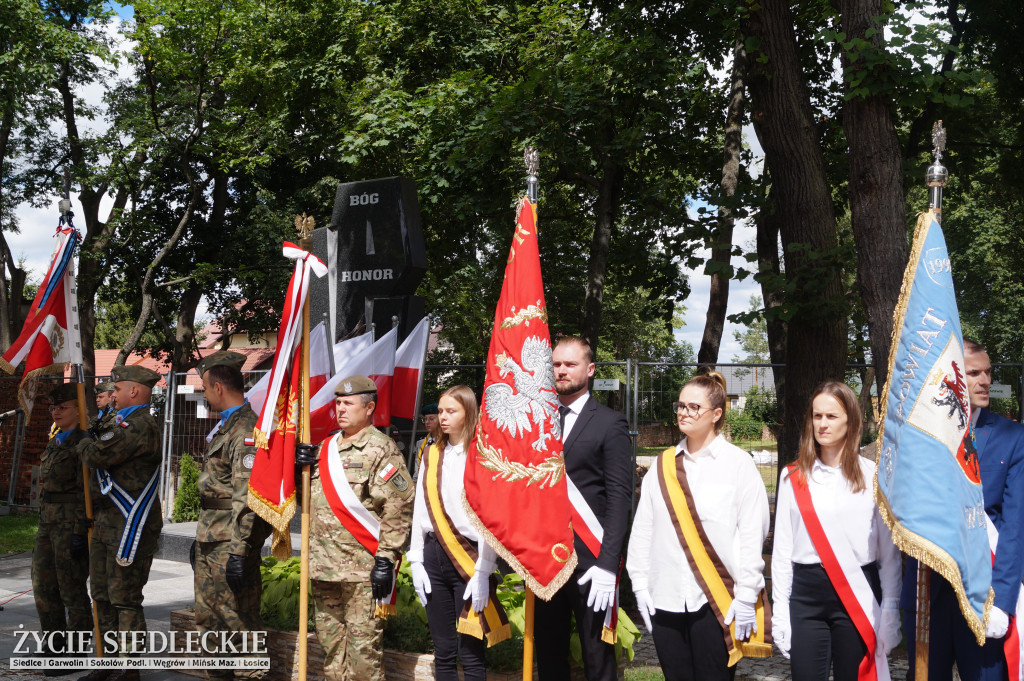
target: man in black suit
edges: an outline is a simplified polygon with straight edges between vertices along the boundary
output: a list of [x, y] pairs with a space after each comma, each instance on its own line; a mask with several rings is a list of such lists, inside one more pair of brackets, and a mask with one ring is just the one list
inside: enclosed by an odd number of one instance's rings
[[588, 379], [594, 375], [595, 367], [592, 349], [584, 339], [569, 335], [559, 340], [552, 353], [560, 416], [566, 474], [601, 527], [593, 528], [601, 538], [598, 556], [590, 550], [578, 532], [573, 539], [579, 562], [575, 573], [550, 601], [537, 600], [535, 615], [535, 641], [540, 681], [563, 681], [569, 678], [570, 611], [575, 614], [581, 644], [585, 675], [588, 681], [613, 681], [616, 677], [615, 647], [601, 640], [606, 609], [614, 607], [616, 583], [629, 518], [633, 480], [632, 450], [627, 421], [621, 413], [598, 403], [588, 392]]

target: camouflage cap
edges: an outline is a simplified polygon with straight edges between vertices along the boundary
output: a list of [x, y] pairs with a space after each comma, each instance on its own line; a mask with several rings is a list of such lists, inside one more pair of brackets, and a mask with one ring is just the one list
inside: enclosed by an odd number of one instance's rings
[[196, 370], [200, 377], [210, 368], [216, 366], [223, 366], [240, 371], [246, 360], [246, 356], [237, 352], [221, 350], [213, 353], [202, 359], [196, 366]]
[[116, 366], [111, 369], [111, 378], [112, 382], [117, 383], [123, 381], [129, 381], [138, 383], [150, 388], [154, 387], [160, 379], [160, 374], [147, 368], [137, 365], [129, 366]]
[[77, 384], [71, 383], [64, 383], [56, 386], [50, 393], [50, 403], [55, 405], [70, 401], [77, 402]]
[[439, 412], [439, 407], [438, 403], [434, 402], [426, 405], [421, 409], [421, 416], [432, 415], [437, 415]]
[[355, 375], [342, 380], [335, 389], [335, 395], [339, 397], [377, 392], [377, 388], [374, 382], [368, 377], [359, 375]]
[[95, 387], [95, 393], [108, 392], [112, 392], [115, 387], [115, 383], [112, 381], [107, 381], [105, 382], [97, 383]]

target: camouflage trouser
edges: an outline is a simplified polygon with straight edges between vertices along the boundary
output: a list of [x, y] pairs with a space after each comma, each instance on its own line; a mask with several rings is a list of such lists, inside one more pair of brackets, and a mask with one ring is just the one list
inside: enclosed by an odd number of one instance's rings
[[87, 557], [72, 559], [70, 552], [72, 524], [48, 524], [39, 525], [34, 545], [31, 570], [33, 592], [41, 629], [45, 632], [56, 631], [93, 631], [93, 622], [89, 597], [86, 585], [89, 566]]
[[[110, 631], [146, 631], [147, 627], [142, 606], [143, 598], [143, 588], [148, 580], [153, 555], [142, 556], [137, 553], [131, 565], [121, 566], [116, 562], [117, 544], [104, 541], [102, 528], [94, 530], [90, 550], [90, 562], [89, 569], [91, 593], [97, 608], [101, 639]], [[105, 654], [112, 655], [113, 651], [104, 650]]]
[[329, 582], [314, 580], [311, 585], [315, 603], [315, 625], [318, 638], [325, 652], [324, 673], [328, 681], [383, 681], [383, 620], [373, 617], [374, 605], [370, 582]]
[[[197, 544], [195, 575], [195, 605], [196, 625], [200, 632], [215, 631], [230, 631], [235, 632], [264, 630], [260, 616], [260, 604], [262, 592], [259, 551], [252, 552], [247, 557], [244, 572], [244, 586], [240, 593], [234, 594], [227, 585], [225, 570], [229, 555], [227, 551], [228, 542], [203, 542]], [[264, 670], [208, 670], [209, 679], [257, 679], [265, 675]], [[239, 646], [243, 643], [240, 638], [233, 643]]]

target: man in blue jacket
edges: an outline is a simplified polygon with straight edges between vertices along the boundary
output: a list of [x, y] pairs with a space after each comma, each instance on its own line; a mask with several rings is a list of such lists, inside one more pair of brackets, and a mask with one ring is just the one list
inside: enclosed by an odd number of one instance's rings
[[[989, 411], [992, 370], [990, 359], [984, 347], [965, 338], [965, 370], [971, 408], [972, 427], [980, 464], [980, 472], [986, 513], [998, 531], [999, 536], [992, 574], [992, 586], [995, 596], [986, 633], [986, 644], [979, 647], [960, 610], [952, 587], [935, 572], [931, 578], [931, 621], [929, 655], [929, 680], [934, 681], [951, 680], [954, 660], [962, 681], [1001, 681], [1007, 678], [1007, 663], [1003, 648], [1010, 617], [1014, 614], [1024, 572], [1024, 426]], [[901, 606], [904, 610], [904, 628], [906, 632], [910, 667], [908, 678], [914, 678], [914, 617], [917, 561], [908, 560], [904, 580]]]

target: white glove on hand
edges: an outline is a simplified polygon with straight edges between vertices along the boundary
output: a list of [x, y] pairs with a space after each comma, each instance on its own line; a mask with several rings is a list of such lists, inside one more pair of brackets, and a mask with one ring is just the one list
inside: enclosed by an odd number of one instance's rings
[[421, 603], [425, 607], [427, 603], [427, 594], [431, 594], [431, 584], [425, 568], [421, 562], [410, 562], [410, 569], [414, 585], [414, 588]]
[[471, 600], [472, 608], [475, 612], [480, 613], [485, 609], [489, 600], [489, 575], [491, 574], [477, 568], [468, 582], [463, 596], [464, 600]]
[[616, 574], [594, 565], [577, 581], [580, 586], [590, 582], [590, 589], [588, 595], [587, 606], [592, 607], [595, 612], [599, 612], [605, 610], [614, 602], [616, 581]]
[[883, 608], [882, 612], [881, 627], [878, 638], [878, 643], [886, 656], [900, 643], [902, 639], [900, 613], [898, 608]]
[[735, 634], [736, 640], [748, 640], [752, 634], [757, 632], [756, 616], [755, 605], [734, 599], [731, 604], [724, 621], [726, 625], [731, 624], [735, 618]]
[[647, 589], [642, 589], [634, 592], [639, 612], [646, 628], [649, 633], [653, 633], [653, 629], [651, 619], [656, 611], [651, 597]]
[[791, 637], [791, 633], [788, 628], [776, 628], [773, 622], [772, 632], [771, 632], [774, 643], [786, 659], [790, 659]]
[[985, 637], [998, 639], [1004, 637], [1007, 633], [1009, 621], [1007, 613], [993, 606], [990, 612], [988, 624]]

